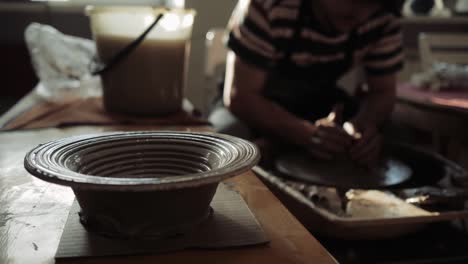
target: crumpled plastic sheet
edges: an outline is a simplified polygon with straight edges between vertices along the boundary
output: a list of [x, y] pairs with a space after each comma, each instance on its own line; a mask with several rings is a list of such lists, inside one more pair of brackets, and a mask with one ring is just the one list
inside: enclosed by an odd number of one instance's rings
[[96, 96], [100, 96], [102, 90], [100, 77], [91, 75], [89, 66], [96, 53], [95, 43], [90, 40], [63, 34], [51, 26], [37, 23], [32, 23], [25, 29], [25, 40], [30, 54], [33, 67], [37, 75], [40, 80], [40, 84], [36, 87], [36, 92], [46, 99], [53, 101], [76, 97], [81, 98]]

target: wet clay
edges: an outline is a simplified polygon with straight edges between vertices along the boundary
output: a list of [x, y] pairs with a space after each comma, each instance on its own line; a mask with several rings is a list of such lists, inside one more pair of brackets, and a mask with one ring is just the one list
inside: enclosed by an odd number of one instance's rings
[[[186, 62], [189, 52], [189, 44], [186, 40], [180, 39], [172, 40], [146, 39], [125, 58], [102, 76], [103, 86], [103, 96], [105, 108], [110, 112], [114, 112], [145, 115], [163, 115], [172, 113], [180, 110], [183, 97], [183, 92], [185, 84], [186, 68]], [[105, 63], [125, 46], [133, 40], [132, 38], [98, 35], [96, 40], [99, 57]]]

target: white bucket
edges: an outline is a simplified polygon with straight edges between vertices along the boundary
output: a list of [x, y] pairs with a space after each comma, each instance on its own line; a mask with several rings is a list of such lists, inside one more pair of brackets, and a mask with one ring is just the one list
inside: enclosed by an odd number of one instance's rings
[[173, 9], [169, 10], [161, 8], [127, 6], [123, 7], [111, 6], [102, 7], [87, 7], [87, 13], [90, 17], [93, 37], [96, 42], [99, 59], [106, 64], [112, 57], [137, 38], [151, 25], [159, 14], [165, 14], [158, 23], [140, 44], [122, 60], [107, 71], [102, 74], [103, 86], [103, 99], [105, 108], [111, 112], [145, 115], [164, 115], [176, 112], [181, 109], [187, 75], [187, 68], [190, 45], [190, 41], [195, 13], [193, 10], [181, 9]]

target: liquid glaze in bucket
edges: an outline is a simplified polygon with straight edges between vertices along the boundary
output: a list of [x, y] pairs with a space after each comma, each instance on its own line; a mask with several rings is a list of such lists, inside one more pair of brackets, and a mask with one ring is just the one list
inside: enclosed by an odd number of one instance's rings
[[104, 63], [108, 63], [110, 59], [142, 34], [155, 20], [158, 15], [163, 14], [162, 18], [141, 43], [122, 60], [108, 71], [102, 74], [104, 106], [108, 111], [122, 113], [142, 115], [164, 115], [176, 112], [181, 108], [185, 87], [187, 71], [187, 65], [190, 48], [190, 41], [195, 13], [193, 10], [181, 9], [173, 9], [169, 10], [161, 8], [141, 7], [109, 7], [87, 7], [87, 12], [90, 18], [93, 35], [97, 48], [99, 59]]

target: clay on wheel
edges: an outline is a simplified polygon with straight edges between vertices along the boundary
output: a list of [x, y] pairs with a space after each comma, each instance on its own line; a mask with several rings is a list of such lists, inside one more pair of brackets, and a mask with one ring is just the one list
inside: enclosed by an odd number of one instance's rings
[[275, 164], [276, 170], [288, 177], [314, 184], [344, 188], [381, 188], [399, 184], [407, 180], [411, 177], [412, 172], [410, 168], [400, 161], [396, 159], [386, 157], [382, 159], [377, 167], [372, 169], [368, 169], [357, 165], [349, 159], [343, 159], [330, 161], [318, 160], [303, 152], [297, 152], [295, 153], [285, 153], [276, 160]]

